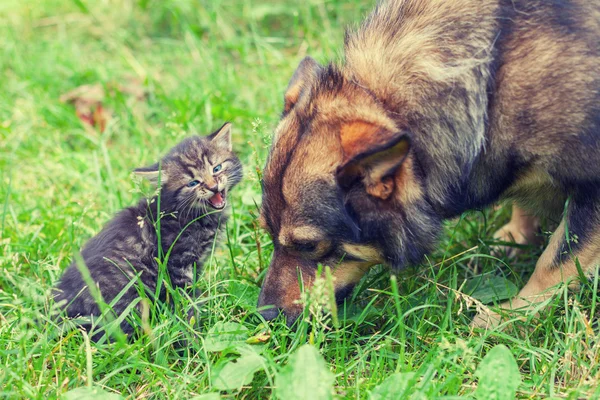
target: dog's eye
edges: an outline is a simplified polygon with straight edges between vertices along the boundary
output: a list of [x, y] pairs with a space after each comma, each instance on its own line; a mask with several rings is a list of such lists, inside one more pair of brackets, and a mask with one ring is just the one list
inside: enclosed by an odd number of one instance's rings
[[303, 253], [310, 253], [314, 252], [317, 248], [317, 243], [315, 242], [295, 242], [293, 246], [296, 251]]
[[187, 185], [187, 187], [194, 187], [198, 185], [199, 183], [200, 185], [200, 181], [196, 180], [192, 180], [194, 181], [190, 181]]
[[324, 256], [331, 251], [332, 247], [330, 241], [324, 240], [295, 240], [290, 243], [284, 246], [287, 250], [294, 254], [311, 259], [316, 259], [320, 258]]

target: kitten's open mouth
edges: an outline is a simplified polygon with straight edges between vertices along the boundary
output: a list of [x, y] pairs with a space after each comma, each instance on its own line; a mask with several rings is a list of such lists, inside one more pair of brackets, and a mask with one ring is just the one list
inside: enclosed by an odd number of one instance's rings
[[222, 209], [225, 207], [226, 203], [226, 197], [225, 190], [218, 192], [206, 201], [214, 208], [217, 209]]

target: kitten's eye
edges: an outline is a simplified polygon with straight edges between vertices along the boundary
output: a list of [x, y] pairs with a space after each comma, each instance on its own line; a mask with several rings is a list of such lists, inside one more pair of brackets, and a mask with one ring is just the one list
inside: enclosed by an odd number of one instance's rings
[[222, 164], [220, 164], [216, 166], [213, 169], [213, 173], [215, 173], [219, 172], [222, 168]]
[[197, 180], [192, 180], [194, 181], [190, 181], [187, 185], [187, 187], [192, 187], [196, 186], [201, 183]]

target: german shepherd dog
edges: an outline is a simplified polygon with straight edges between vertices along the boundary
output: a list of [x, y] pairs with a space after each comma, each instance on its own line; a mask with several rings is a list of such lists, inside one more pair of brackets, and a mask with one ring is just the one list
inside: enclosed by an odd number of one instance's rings
[[[513, 218], [497, 235], [525, 244], [533, 239], [539, 216], [561, 221], [537, 263], [529, 282], [504, 308], [530, 310], [532, 305], [550, 297], [555, 286], [579, 275], [573, 255], [587, 273], [600, 262], [600, 0], [392, 0], [380, 2], [358, 29], [346, 33], [344, 63], [322, 66], [309, 57], [302, 61], [287, 87], [283, 113], [275, 134], [263, 177], [262, 223], [273, 238], [274, 252], [258, 301], [267, 320], [283, 312], [291, 324], [301, 312], [299, 276], [307, 289], [314, 280], [318, 264], [331, 266], [337, 300], [344, 299], [371, 266], [383, 263], [395, 270], [420, 263], [436, 244], [444, 220], [504, 199], [513, 201]], [[498, 315], [477, 315], [475, 325], [496, 324]]]

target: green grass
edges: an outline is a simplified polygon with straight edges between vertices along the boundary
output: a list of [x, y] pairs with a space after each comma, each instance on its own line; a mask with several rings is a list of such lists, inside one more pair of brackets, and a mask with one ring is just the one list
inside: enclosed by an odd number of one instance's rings
[[[498, 332], [471, 332], [468, 325], [475, 311], [465, 293], [480, 273], [491, 273], [522, 287], [542, 249], [529, 248], [516, 260], [490, 258], [490, 235], [506, 221], [506, 211], [473, 212], [447, 224], [441, 246], [423, 265], [405, 271], [394, 280], [383, 268], [375, 268], [358, 287], [351, 304], [340, 307], [338, 323], [327, 314], [309, 314], [293, 332], [280, 321], [265, 325], [255, 310], [256, 298], [272, 247], [268, 236], [256, 228], [256, 203], [261, 202], [258, 172], [264, 163], [271, 133], [281, 111], [283, 90], [297, 63], [307, 53], [321, 61], [340, 58], [344, 25], [357, 22], [372, 5], [371, 1], [312, 0], [308, 1], [194, 0], [6, 0], [0, 3], [0, 352], [0, 398], [55, 398], [72, 389], [91, 385], [130, 398], [189, 398], [206, 393], [220, 393], [223, 398], [259, 399], [276, 397], [274, 386], [306, 382], [312, 387], [328, 377], [317, 362], [294, 371], [294, 353], [307, 342], [317, 348], [334, 377], [335, 398], [369, 399], [382, 381], [391, 376], [406, 380], [414, 399], [472, 397], [482, 377], [477, 372], [484, 355], [499, 343], [509, 347], [521, 374], [518, 398], [600, 398], [600, 345], [597, 338], [597, 276], [575, 293], [558, 296], [541, 315]], [[139, 195], [130, 177], [131, 169], [151, 163], [189, 132], [208, 133], [226, 120], [234, 121], [234, 145], [245, 165], [245, 178], [233, 194], [233, 211], [225, 237], [206, 264], [201, 282], [202, 303], [174, 292], [177, 308], [157, 307], [143, 335], [132, 342], [89, 343], [79, 330], [68, 330], [49, 321], [48, 291], [77, 251], [118, 209], [134, 203]], [[61, 95], [83, 84], [101, 83], [108, 91], [104, 104], [113, 114], [103, 134], [84, 127], [71, 106], [58, 101]], [[149, 94], [141, 103], [110, 88], [133, 77], [141, 81]], [[233, 369], [232, 379], [240, 375], [236, 367], [256, 371], [252, 380], [222, 392], [218, 377]], [[184, 317], [191, 306], [197, 310], [197, 324], [191, 324]], [[238, 332], [234, 335], [214, 335], [225, 323]], [[316, 296], [316, 306], [328, 310], [328, 302]], [[505, 370], [495, 371], [501, 380]]]

